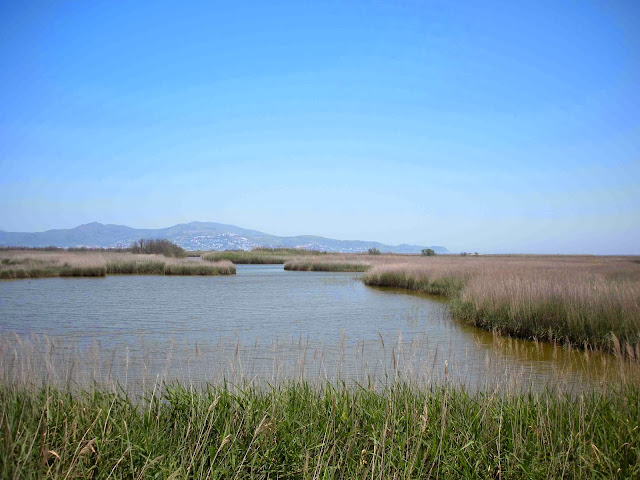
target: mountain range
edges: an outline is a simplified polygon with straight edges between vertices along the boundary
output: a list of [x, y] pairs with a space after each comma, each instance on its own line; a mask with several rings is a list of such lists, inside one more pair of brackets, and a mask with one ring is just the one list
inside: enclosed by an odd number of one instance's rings
[[188, 250], [249, 250], [256, 247], [289, 247], [334, 252], [362, 252], [374, 247], [384, 252], [403, 253], [418, 253], [424, 248], [431, 248], [437, 253], [449, 253], [444, 246], [421, 246], [404, 244], [393, 246], [373, 241], [351, 240], [339, 240], [310, 235], [293, 236], [289, 237], [272, 235], [259, 231], [246, 229], [232, 225], [209, 222], [193, 222], [160, 229], [138, 229], [127, 226], [94, 222], [69, 229], [57, 229], [33, 233], [0, 231], [0, 246], [44, 247], [48, 246], [67, 247], [129, 247], [134, 241], [144, 238], [156, 238], [167, 239]]

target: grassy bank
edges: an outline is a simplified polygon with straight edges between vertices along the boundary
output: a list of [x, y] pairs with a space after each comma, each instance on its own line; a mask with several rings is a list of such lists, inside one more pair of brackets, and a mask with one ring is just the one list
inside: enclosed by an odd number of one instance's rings
[[332, 254], [328, 257], [319, 256], [315, 256], [303, 258], [294, 258], [287, 261], [284, 266], [284, 270], [305, 271], [350, 272], [364, 272], [368, 271], [375, 266], [384, 266], [395, 265], [399, 263], [414, 260], [416, 256], [388, 254], [382, 255], [372, 255], [361, 253], [351, 254]]
[[235, 267], [229, 262], [206, 263], [190, 261], [182, 258], [168, 258], [162, 255], [103, 252], [52, 252], [34, 251], [30, 252], [16, 251], [0, 252], [0, 279], [23, 279], [34, 278], [82, 276], [93, 277], [111, 274], [185, 275], [224, 275], [235, 274]]
[[212, 261], [228, 260], [236, 264], [284, 264], [289, 260], [296, 257], [303, 257], [313, 255], [330, 255], [326, 252], [321, 252], [302, 249], [288, 248], [256, 248], [250, 251], [230, 251], [210, 252], [202, 255], [203, 260]]
[[417, 257], [413, 262], [377, 266], [364, 276], [365, 284], [398, 288], [430, 294], [444, 295], [452, 298], [451, 309], [454, 316], [471, 324], [517, 337], [565, 342], [581, 347], [596, 348], [640, 359], [640, 269], [634, 259], [619, 257], [514, 257], [477, 258], [455, 257], [425, 259]]
[[302, 260], [291, 260], [285, 263], [284, 268], [285, 270], [296, 271], [308, 271], [341, 272], [365, 272], [372, 266], [365, 263], [355, 262], [346, 262], [334, 261], [326, 262], [315, 260], [310, 261]]
[[637, 387], [624, 387], [618, 392], [592, 393], [573, 398], [548, 392], [524, 394], [469, 393], [462, 388], [440, 387], [422, 391], [400, 383], [377, 393], [368, 389], [290, 383], [266, 389], [214, 386], [197, 393], [180, 386], [170, 387], [161, 394], [153, 390], [141, 401], [98, 390], [72, 393], [46, 388], [36, 391], [0, 386], [1, 423], [0, 450], [0, 477], [5, 478], [425, 478], [636, 478], [640, 473], [640, 395]]

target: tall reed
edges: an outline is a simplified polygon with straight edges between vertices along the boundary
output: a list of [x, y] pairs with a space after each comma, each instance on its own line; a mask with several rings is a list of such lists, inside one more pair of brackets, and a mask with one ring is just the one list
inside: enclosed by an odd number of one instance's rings
[[34, 391], [0, 385], [1, 426], [4, 433], [0, 437], [0, 477], [5, 478], [432, 478], [637, 478], [640, 474], [639, 389], [631, 386], [609, 393], [593, 392], [576, 398], [549, 392], [522, 394], [470, 393], [461, 388], [443, 387], [421, 390], [405, 384], [393, 384], [382, 392], [341, 385], [315, 386], [302, 382], [260, 388], [222, 384], [197, 392], [180, 385], [172, 385], [163, 390], [150, 391], [138, 402], [121, 393], [93, 389], [75, 394], [46, 387]]
[[184, 275], [224, 275], [235, 274], [235, 267], [229, 262], [206, 263], [193, 261], [183, 258], [168, 258], [163, 255], [151, 254], [134, 254], [126, 252], [104, 252], [80, 251], [76, 252], [60, 251], [51, 252], [47, 251], [1, 251], [0, 256], [0, 279], [18, 279], [52, 277], [89, 276], [104, 276], [108, 274]]
[[445, 295], [453, 299], [451, 309], [454, 316], [480, 327], [520, 337], [561, 341], [588, 348], [599, 348], [615, 352], [617, 340], [623, 345], [622, 351], [634, 358], [640, 357], [640, 267], [632, 259], [621, 257], [512, 257], [446, 257], [416, 258], [411, 262], [377, 266], [364, 276], [365, 284], [398, 288], [432, 294]]

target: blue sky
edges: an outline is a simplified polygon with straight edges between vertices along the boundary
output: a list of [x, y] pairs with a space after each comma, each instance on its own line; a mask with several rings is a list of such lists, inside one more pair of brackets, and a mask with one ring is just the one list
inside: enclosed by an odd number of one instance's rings
[[96, 221], [142, 227], [162, 227], [193, 220], [222, 222], [282, 235], [316, 234], [337, 238], [447, 246], [451, 251], [640, 254], [640, 3], [635, 1], [461, 2], [371, 0], [327, 2], [2, 2], [0, 14], [0, 230], [38, 231]]

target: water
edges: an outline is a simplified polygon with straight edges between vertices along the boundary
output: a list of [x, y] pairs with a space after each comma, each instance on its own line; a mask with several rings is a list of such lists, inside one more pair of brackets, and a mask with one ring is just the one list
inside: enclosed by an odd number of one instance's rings
[[545, 344], [507, 339], [452, 321], [443, 301], [364, 286], [355, 273], [285, 272], [281, 265], [238, 265], [236, 276], [210, 277], [116, 276], [96, 279], [60, 278], [0, 282], [0, 359], [5, 379], [67, 383], [114, 382], [145, 386], [160, 379], [198, 384], [226, 379], [236, 382], [253, 381], [273, 382], [294, 377], [320, 381], [342, 379], [370, 384], [384, 383], [398, 378], [420, 383], [455, 382], [474, 387], [502, 385], [560, 385], [570, 389], [596, 385], [620, 375], [620, 365], [610, 356], [576, 351]]

